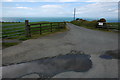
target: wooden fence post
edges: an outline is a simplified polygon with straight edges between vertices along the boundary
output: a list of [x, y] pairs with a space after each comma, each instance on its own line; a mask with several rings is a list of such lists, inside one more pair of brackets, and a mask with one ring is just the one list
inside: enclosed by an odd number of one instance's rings
[[66, 25], [66, 22], [64, 22], [64, 29]]
[[42, 33], [42, 28], [40, 23], [40, 36]]
[[60, 27], [60, 23], [58, 21], [58, 28], [57, 28], [59, 31]]
[[30, 28], [29, 21], [27, 20], [25, 20], [25, 24], [26, 28], [25, 26], [26, 33], [26, 37], [31, 37]]
[[52, 31], [52, 23], [50, 23], [51, 25], [51, 33]]

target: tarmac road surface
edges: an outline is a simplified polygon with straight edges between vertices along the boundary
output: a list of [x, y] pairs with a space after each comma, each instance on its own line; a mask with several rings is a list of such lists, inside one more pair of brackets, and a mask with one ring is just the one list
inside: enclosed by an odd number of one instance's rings
[[[73, 72], [64, 73], [64, 72], [53, 77], [81, 77], [79, 76], [87, 77], [108, 78], [114, 78], [118, 77], [118, 66], [117, 59], [113, 59], [109, 60], [99, 58], [99, 55], [109, 50], [117, 50], [118, 48], [118, 34], [116, 33], [107, 32], [99, 31], [92, 30], [81, 27], [79, 27], [70, 23], [67, 23], [67, 27], [69, 28], [69, 31], [61, 33], [53, 34], [43, 37], [36, 39], [32, 39], [24, 41], [18, 45], [3, 49], [3, 57], [2, 55], [3, 61], [3, 65], [8, 65], [14, 63], [18, 63], [23, 62], [30, 61], [47, 57], [51, 57], [56, 56], [62, 54], [66, 54], [70, 52], [71, 50], [82, 51], [86, 54], [90, 54], [91, 55], [91, 59], [93, 63], [93, 68], [89, 71], [85, 73]], [[77, 76], [72, 76], [72, 75], [76, 75]], [[84, 75], [85, 74], [87, 75]]]

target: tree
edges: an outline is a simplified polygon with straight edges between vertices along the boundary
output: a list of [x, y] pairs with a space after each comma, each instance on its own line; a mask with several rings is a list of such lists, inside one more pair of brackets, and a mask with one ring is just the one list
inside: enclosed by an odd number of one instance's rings
[[106, 22], [106, 19], [102, 18], [99, 20], [97, 21], [99, 22]]
[[75, 19], [78, 20], [79, 20], [79, 18]]

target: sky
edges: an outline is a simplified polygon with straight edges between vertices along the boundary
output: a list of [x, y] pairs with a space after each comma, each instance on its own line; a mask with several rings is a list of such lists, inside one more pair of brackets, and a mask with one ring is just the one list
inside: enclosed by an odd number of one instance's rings
[[119, 0], [1, 0], [4, 2], [119, 2]]
[[[41, 0], [3, 0], [2, 3], [2, 7], [0, 9], [2, 9], [2, 17], [73, 17], [73, 9], [76, 8], [76, 17], [80, 17], [83, 18], [81, 17], [92, 18], [101, 18], [99, 17], [108, 18], [117, 18], [118, 16], [118, 4], [117, 0], [101, 0], [103, 1], [99, 0], [43, 0], [45, 1]], [[22, 2], [19, 2], [20, 1]]]

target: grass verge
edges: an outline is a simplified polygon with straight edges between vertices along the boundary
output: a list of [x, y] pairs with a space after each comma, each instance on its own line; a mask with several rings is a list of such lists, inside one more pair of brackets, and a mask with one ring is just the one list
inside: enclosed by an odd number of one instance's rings
[[7, 43], [3, 42], [2, 45], [2, 49], [12, 46], [19, 44], [19, 42], [17, 42]]
[[[93, 29], [93, 30], [105, 31], [105, 32], [114, 32], [114, 30], [116, 30], [119, 31], [119, 29], [120, 29], [118, 25], [118, 23], [107, 23], [108, 29], [104, 29], [104, 28], [96, 28], [97, 25], [97, 20], [94, 20], [94, 21], [86, 21], [86, 20], [81, 20], [81, 21], [71, 21], [72, 24], [90, 29]], [[109, 29], [109, 28], [113, 28], [113, 29]], [[114, 30], [113, 29], [114, 29]]]

